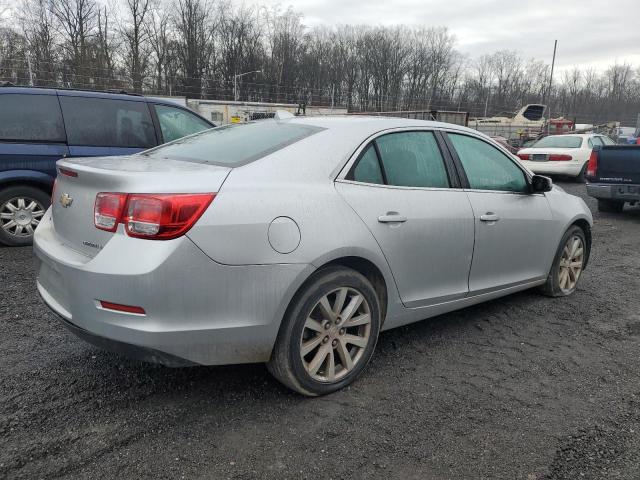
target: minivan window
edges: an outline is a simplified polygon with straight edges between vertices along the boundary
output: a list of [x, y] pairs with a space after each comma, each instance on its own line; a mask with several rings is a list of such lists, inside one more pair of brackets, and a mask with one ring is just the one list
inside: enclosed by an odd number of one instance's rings
[[60, 142], [65, 142], [65, 131], [57, 95], [0, 94], [0, 140], [9, 141]]
[[211, 125], [207, 123], [195, 115], [182, 109], [163, 105], [154, 105], [163, 137], [164, 144], [180, 138], [211, 128]]
[[291, 123], [284, 123], [273, 120], [264, 120], [253, 123], [228, 125], [204, 131], [200, 133], [177, 140], [144, 153], [144, 155], [153, 158], [167, 158], [200, 163], [234, 167], [243, 165], [261, 158], [284, 148], [323, 130], [321, 127]]
[[139, 148], [148, 148], [157, 144], [152, 120], [146, 102], [84, 97], [59, 96], [66, 127], [69, 144], [79, 146], [99, 146]]

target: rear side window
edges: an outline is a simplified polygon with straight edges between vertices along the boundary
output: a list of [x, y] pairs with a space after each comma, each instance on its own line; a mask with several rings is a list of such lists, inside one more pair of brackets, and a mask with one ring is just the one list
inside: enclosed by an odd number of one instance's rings
[[373, 143], [371, 143], [361, 156], [356, 166], [353, 171], [352, 179], [359, 182], [377, 184], [383, 184], [384, 182], [377, 154]]
[[164, 142], [167, 143], [180, 138], [211, 128], [212, 126], [195, 115], [182, 109], [163, 105], [154, 105], [157, 115]]
[[449, 133], [448, 135], [455, 149], [465, 171], [471, 189], [519, 192], [528, 192], [528, 185], [523, 171], [508, 157], [499, 150], [486, 142], [470, 136]]
[[168, 158], [199, 163], [235, 167], [243, 165], [261, 158], [284, 148], [323, 130], [321, 127], [291, 123], [284, 123], [272, 120], [265, 120], [254, 123], [229, 125], [204, 131], [198, 134], [183, 138], [144, 153], [144, 155], [153, 158]]
[[449, 183], [443, 158], [441, 154], [436, 140], [432, 132], [402, 132], [384, 135], [375, 140], [379, 150], [388, 185], [416, 187], [449, 188]]
[[11, 141], [65, 142], [65, 131], [57, 96], [50, 95], [0, 94], [0, 140]]
[[143, 102], [97, 98], [59, 96], [67, 131], [69, 145], [86, 146], [148, 148], [156, 145], [155, 132], [147, 104]]

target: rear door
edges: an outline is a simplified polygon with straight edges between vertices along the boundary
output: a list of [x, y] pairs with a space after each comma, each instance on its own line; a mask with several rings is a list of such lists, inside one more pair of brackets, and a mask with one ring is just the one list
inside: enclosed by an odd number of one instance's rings
[[336, 188], [365, 223], [377, 241], [389, 264], [404, 304], [408, 307], [418, 307], [463, 297], [468, 293], [468, 277], [473, 248], [473, 212], [465, 192], [459, 188], [458, 181], [441, 149], [441, 142], [437, 133], [430, 131], [401, 131], [381, 135], [364, 147], [345, 178], [336, 182]]
[[11, 93], [0, 93], [0, 180], [5, 172], [11, 171], [13, 175], [18, 171], [40, 172], [51, 177], [55, 177], [55, 162], [68, 154], [65, 135], [64, 125], [58, 101], [54, 91], [43, 91], [29, 94]]
[[66, 128], [70, 156], [104, 156], [133, 154], [157, 145], [158, 143], [150, 112], [144, 99], [135, 96], [131, 99], [94, 97], [90, 96], [80, 96], [75, 92], [66, 92], [58, 94]]
[[481, 138], [466, 134], [449, 132], [448, 137], [451, 150], [462, 174], [469, 200], [472, 206], [475, 219], [475, 245], [469, 279], [469, 294], [482, 293], [545, 278], [557, 246], [550, 207], [544, 194], [531, 194], [525, 173], [512, 158]]

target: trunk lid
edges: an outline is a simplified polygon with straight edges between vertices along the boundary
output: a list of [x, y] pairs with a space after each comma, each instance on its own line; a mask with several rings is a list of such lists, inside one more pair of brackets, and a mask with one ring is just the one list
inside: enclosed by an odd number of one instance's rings
[[77, 177], [58, 173], [52, 205], [52, 218], [56, 234], [61, 241], [70, 247], [91, 257], [98, 253], [115, 233], [99, 230], [94, 225], [94, 207], [96, 195], [101, 192], [144, 193], [217, 193], [231, 170], [231, 168], [169, 159], [150, 158], [138, 155], [122, 157], [103, 157], [64, 159], [57, 162], [57, 168], [76, 173]]

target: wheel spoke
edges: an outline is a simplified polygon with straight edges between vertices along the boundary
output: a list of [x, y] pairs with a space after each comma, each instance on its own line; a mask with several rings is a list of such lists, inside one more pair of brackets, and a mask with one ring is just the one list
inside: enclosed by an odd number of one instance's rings
[[363, 299], [362, 295], [354, 295], [345, 309], [341, 312], [342, 323], [346, 322], [351, 319], [351, 318], [356, 312], [362, 303]]
[[325, 320], [335, 321], [335, 315], [330, 304], [328, 299], [326, 295], [319, 301], [318, 305]]
[[37, 203], [33, 200], [24, 208], [29, 211], [33, 211], [37, 206]]
[[335, 362], [334, 351], [330, 350], [328, 354], [326, 362], [325, 375], [327, 379], [327, 380], [332, 381], [335, 379]]
[[335, 316], [339, 316], [343, 309], [345, 301], [347, 297], [348, 292], [348, 288], [341, 288], [338, 292], [335, 299], [334, 304], [332, 311], [333, 311]]
[[345, 342], [341, 339], [340, 339], [336, 348], [337, 353], [344, 368], [349, 371], [353, 368], [354, 364], [351, 356], [348, 350]]
[[318, 332], [324, 332], [324, 328], [320, 322], [310, 317], [308, 317], [305, 323], [305, 328], [309, 328], [311, 330]]
[[328, 344], [320, 347], [311, 361], [308, 366], [308, 370], [311, 375], [316, 374], [318, 370], [324, 361], [326, 357], [329, 352]]
[[17, 201], [17, 205], [19, 209], [25, 209], [25, 199], [23, 198], [18, 198]]
[[351, 318], [351, 319], [346, 322], [345, 321], [344, 327], [349, 328], [347, 327], [352, 327], [369, 324], [371, 320], [371, 318], [369, 314], [363, 314], [356, 317]]
[[9, 211], [14, 212], [18, 210], [18, 207], [17, 207], [10, 202], [9, 202], [5, 204], [5, 206]]
[[301, 355], [304, 357], [305, 356], [315, 349], [318, 345], [320, 345], [324, 336], [320, 335], [318, 335], [307, 341], [302, 343], [301, 351]]
[[3, 228], [7, 230], [16, 226], [18, 224], [13, 220], [10, 221], [3, 225]]
[[14, 218], [14, 214], [12, 213], [0, 213], [0, 219], [12, 219]]
[[34, 231], [32, 225], [30, 224], [28, 224], [24, 226], [24, 227], [26, 231], [29, 235], [33, 235]]
[[23, 231], [23, 226], [19, 224], [18, 223], [15, 230], [15, 234], [17, 235], [21, 235]]
[[345, 344], [351, 344], [362, 348], [366, 347], [366, 346], [368, 342], [366, 338], [354, 335], [353, 335], [348, 334], [343, 336]]
[[43, 216], [45, 212], [44, 210], [39, 210], [32, 212], [32, 217], [35, 218], [39, 218]]

